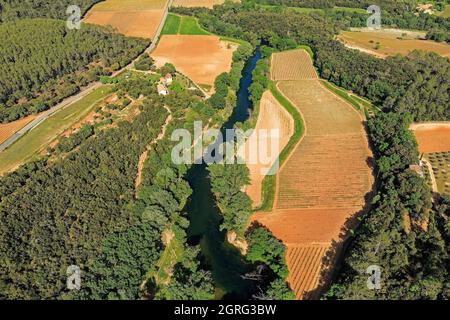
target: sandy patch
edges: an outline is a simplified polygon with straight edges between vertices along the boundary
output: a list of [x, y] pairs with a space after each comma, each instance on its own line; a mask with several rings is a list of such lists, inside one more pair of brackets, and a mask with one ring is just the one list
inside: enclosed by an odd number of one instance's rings
[[[202, 7], [213, 8], [214, 5], [218, 5], [222, 4], [226, 1], [224, 0], [174, 0], [173, 5], [174, 6], [193, 7]], [[237, 2], [238, 0], [234, 1]]]
[[218, 75], [224, 72], [229, 72], [231, 68], [233, 52], [238, 48], [236, 46], [220, 40], [218, 36], [202, 35], [163, 35], [156, 49], [151, 55], [155, 60], [158, 67], [168, 63], [174, 64], [177, 69], [198, 84], [204, 84], [213, 86], [215, 80]]

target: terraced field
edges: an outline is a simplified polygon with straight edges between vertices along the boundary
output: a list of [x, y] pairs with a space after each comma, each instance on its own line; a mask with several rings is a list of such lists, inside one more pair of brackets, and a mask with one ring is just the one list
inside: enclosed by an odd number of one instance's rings
[[354, 227], [357, 222], [356, 218], [365, 208], [365, 197], [371, 190], [373, 182], [372, 172], [368, 164], [371, 154], [361, 116], [352, 106], [324, 87], [315, 74], [310, 57], [305, 51], [273, 54], [272, 78], [280, 80], [277, 86], [279, 90], [301, 112], [305, 125], [305, 135], [282, 166], [277, 176], [277, 188], [272, 213], [262, 212], [255, 214], [254, 219], [266, 226], [288, 246], [287, 261], [290, 274], [288, 280], [298, 299], [314, 299], [319, 296], [328, 279], [328, 268], [332, 267], [350, 228]]
[[275, 81], [286, 80], [294, 80], [317, 79], [317, 75], [311, 59], [308, 53], [304, 50], [292, 50], [279, 53], [272, 55], [271, 68], [271, 79]]

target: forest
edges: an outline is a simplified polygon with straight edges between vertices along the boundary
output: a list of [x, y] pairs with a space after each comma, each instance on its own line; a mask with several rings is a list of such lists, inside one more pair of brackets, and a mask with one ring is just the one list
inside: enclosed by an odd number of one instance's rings
[[[332, 39], [344, 26], [326, 15], [303, 14], [285, 10], [269, 11], [259, 7], [252, 1], [246, 1], [242, 5], [226, 4], [213, 10], [201, 9], [174, 8], [175, 12], [197, 16], [202, 26], [209, 31], [246, 40], [255, 43], [261, 42], [278, 50], [284, 50], [303, 45], [309, 45], [314, 53], [314, 63], [321, 77], [369, 99], [385, 112], [368, 120], [369, 135], [376, 158], [379, 188], [373, 200], [371, 210], [361, 218], [360, 227], [354, 230], [341, 267], [334, 278], [333, 285], [325, 296], [329, 299], [448, 299], [449, 267], [448, 198], [443, 198], [435, 203], [431, 203], [431, 191], [423, 179], [409, 169], [409, 165], [418, 163], [419, 156], [416, 140], [408, 128], [412, 121], [439, 121], [450, 120], [450, 90], [448, 80], [450, 76], [450, 61], [432, 53], [414, 52], [405, 57], [397, 56], [383, 60], [349, 49]], [[383, 267], [383, 290], [369, 290], [366, 285], [367, 277], [366, 268], [374, 263]], [[411, 219], [411, 229], [404, 228], [404, 219]]]
[[33, 18], [42, 17], [66, 20], [69, 16], [65, 13], [69, 5], [76, 5], [80, 7], [82, 15], [96, 3], [102, 0], [57, 0], [53, 1], [41, 0], [0, 0], [0, 23], [3, 22], [26, 18]]
[[74, 94], [91, 82], [98, 80], [99, 76], [108, 74], [125, 66], [148, 45], [148, 41], [139, 39], [127, 38], [102, 27], [87, 25], [82, 25], [81, 30], [68, 30], [63, 21], [43, 19], [24, 19], [0, 24], [0, 40], [4, 45], [0, 50], [0, 122], [9, 122], [20, 118], [26, 115], [43, 111], [53, 106], [65, 98]]

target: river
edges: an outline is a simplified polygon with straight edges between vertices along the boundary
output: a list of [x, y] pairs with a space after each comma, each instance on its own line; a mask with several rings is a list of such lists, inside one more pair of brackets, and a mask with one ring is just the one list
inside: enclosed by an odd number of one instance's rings
[[[193, 191], [186, 207], [190, 224], [188, 231], [188, 242], [192, 245], [200, 244], [202, 253], [206, 259], [205, 263], [212, 272], [213, 278], [216, 288], [216, 299], [246, 299], [253, 288], [253, 282], [242, 278], [250, 267], [238, 250], [227, 242], [225, 233], [218, 230], [222, 219], [221, 214], [216, 204], [214, 196], [211, 191], [211, 186], [206, 164], [192, 166], [188, 174], [188, 180]], [[222, 131], [233, 128], [236, 122], [242, 122], [248, 119], [252, 108], [252, 104], [249, 99], [249, 93], [248, 89], [252, 82], [252, 74], [257, 62], [261, 57], [260, 51], [256, 50], [253, 56], [247, 61], [243, 70], [237, 97], [236, 105], [231, 116], [223, 126]]]

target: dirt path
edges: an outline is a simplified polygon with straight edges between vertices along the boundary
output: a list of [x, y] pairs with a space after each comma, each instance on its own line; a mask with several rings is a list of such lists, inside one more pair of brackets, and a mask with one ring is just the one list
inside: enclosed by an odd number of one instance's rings
[[161, 131], [159, 135], [153, 140], [150, 143], [147, 147], [146, 151], [140, 156], [138, 164], [138, 169], [137, 176], [135, 182], [135, 189], [137, 189], [140, 185], [142, 181], [142, 173], [145, 162], [147, 160], [148, 156], [149, 153], [154, 145], [159, 141], [164, 138], [167, 128], [167, 127], [171, 121], [172, 121], [173, 117], [171, 110], [166, 106], [163, 107], [168, 111], [169, 114], [164, 125], [163, 126]]
[[427, 167], [429, 172], [431, 183], [432, 191], [435, 193], [439, 193], [437, 184], [433, 169], [433, 168], [430, 162], [425, 159], [422, 159], [422, 161]]

